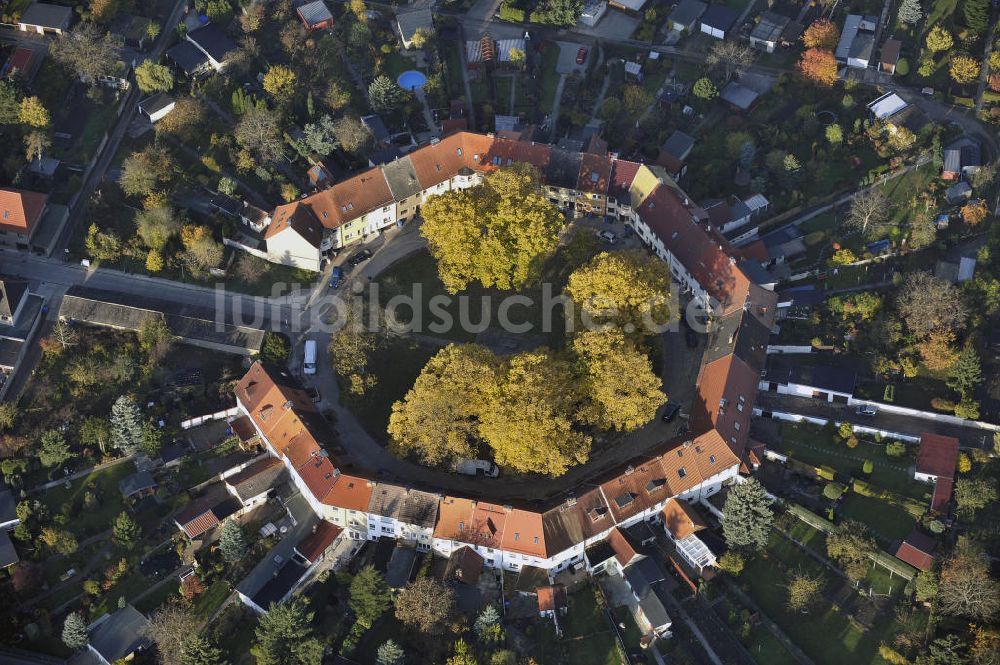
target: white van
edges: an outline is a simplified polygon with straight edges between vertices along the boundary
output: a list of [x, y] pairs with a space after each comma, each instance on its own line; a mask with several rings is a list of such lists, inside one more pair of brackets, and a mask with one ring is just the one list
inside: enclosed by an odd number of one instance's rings
[[317, 344], [315, 340], [306, 340], [304, 347], [303, 374], [312, 375], [316, 373], [317, 348]]

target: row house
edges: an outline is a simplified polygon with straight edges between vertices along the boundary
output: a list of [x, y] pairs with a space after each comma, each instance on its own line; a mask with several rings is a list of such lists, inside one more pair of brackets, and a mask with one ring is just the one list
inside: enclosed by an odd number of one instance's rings
[[368, 521], [368, 539], [373, 540], [383, 537], [393, 538], [420, 551], [427, 551], [431, 549], [434, 530], [438, 515], [438, 509], [441, 495], [405, 487], [391, 483], [379, 482], [373, 490], [367, 511]]

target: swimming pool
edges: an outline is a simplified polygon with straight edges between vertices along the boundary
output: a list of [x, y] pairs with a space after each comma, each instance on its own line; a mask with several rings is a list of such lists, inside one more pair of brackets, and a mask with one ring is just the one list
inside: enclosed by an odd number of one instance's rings
[[403, 89], [411, 92], [423, 87], [427, 83], [427, 78], [422, 72], [414, 70], [408, 70], [399, 75], [397, 82], [399, 86]]

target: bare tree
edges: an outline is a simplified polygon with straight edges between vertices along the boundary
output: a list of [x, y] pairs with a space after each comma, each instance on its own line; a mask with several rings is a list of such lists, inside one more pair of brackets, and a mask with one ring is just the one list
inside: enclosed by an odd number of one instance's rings
[[236, 127], [234, 133], [239, 144], [257, 155], [263, 162], [271, 162], [276, 161], [282, 157], [284, 153], [281, 133], [275, 113], [269, 109], [256, 107], [247, 108]]
[[198, 634], [199, 620], [190, 610], [179, 602], [170, 602], [151, 617], [150, 622], [145, 632], [148, 637], [156, 643], [161, 665], [180, 665], [182, 661], [182, 653], [183, 647], [192, 635]]
[[68, 347], [76, 345], [78, 341], [78, 336], [75, 330], [67, 323], [64, 320], [60, 319], [53, 328], [52, 336], [64, 349]]
[[871, 233], [883, 227], [889, 218], [890, 206], [888, 199], [880, 189], [872, 188], [858, 193], [853, 199], [845, 222], [849, 226], [865, 234]]
[[938, 329], [950, 329], [958, 325], [967, 316], [967, 309], [962, 301], [959, 289], [949, 282], [936, 277], [928, 272], [921, 271], [908, 274], [898, 294], [896, 304], [901, 317], [909, 329], [922, 337]]
[[977, 545], [960, 541], [955, 553], [943, 564], [941, 572], [938, 599], [939, 607], [943, 613], [958, 616], [962, 616], [979, 621], [990, 622], [1000, 611], [1000, 584], [989, 576], [989, 559]]
[[725, 74], [725, 79], [729, 80], [734, 74], [746, 71], [753, 63], [755, 59], [755, 52], [753, 48], [733, 41], [719, 41], [712, 46], [706, 58], [706, 63], [713, 68], [723, 66]]
[[121, 39], [96, 27], [91, 23], [84, 23], [72, 32], [61, 36], [51, 43], [50, 50], [54, 59], [61, 65], [72, 72], [84, 82], [93, 83], [98, 76], [112, 74], [118, 66], [122, 44]]

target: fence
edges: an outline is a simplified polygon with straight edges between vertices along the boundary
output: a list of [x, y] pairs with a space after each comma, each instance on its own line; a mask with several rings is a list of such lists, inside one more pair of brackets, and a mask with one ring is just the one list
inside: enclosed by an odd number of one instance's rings
[[228, 238], [224, 238], [223, 241], [224, 245], [240, 250], [257, 257], [268, 261], [268, 252], [254, 248], [239, 242], [239, 241]]
[[805, 354], [812, 353], [814, 350], [811, 345], [768, 345], [766, 352], [768, 354]]
[[180, 422], [180, 427], [185, 430], [209, 422], [223, 419], [238, 415], [239, 411], [239, 407], [233, 407], [226, 410], [200, 416]]
[[924, 419], [931, 420], [964, 427], [972, 427], [995, 432], [1000, 431], [1000, 425], [979, 421], [963, 419], [955, 416], [905, 407], [892, 404], [851, 398], [848, 405], [872, 405], [883, 411], [896, 414], [913, 416]]

